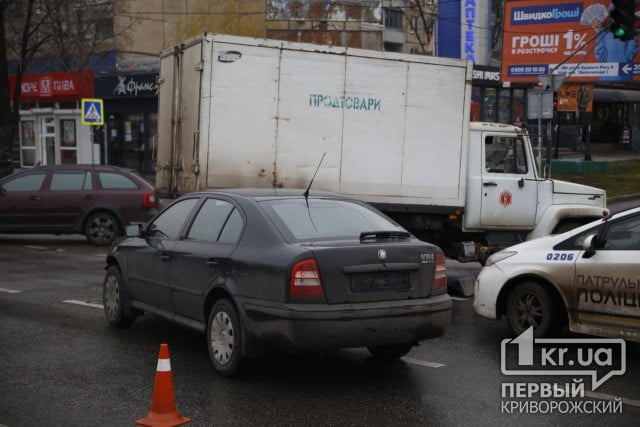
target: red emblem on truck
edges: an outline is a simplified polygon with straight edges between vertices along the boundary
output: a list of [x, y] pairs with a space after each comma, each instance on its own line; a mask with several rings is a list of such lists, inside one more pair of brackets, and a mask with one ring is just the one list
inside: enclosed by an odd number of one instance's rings
[[510, 191], [506, 190], [505, 190], [500, 193], [500, 204], [506, 207], [510, 205], [512, 202], [512, 195]]

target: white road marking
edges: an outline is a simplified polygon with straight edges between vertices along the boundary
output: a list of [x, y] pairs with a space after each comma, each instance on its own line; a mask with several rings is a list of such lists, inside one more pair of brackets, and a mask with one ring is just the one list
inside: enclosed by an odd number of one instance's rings
[[413, 364], [426, 367], [435, 368], [439, 368], [445, 366], [444, 364], [433, 362], [424, 361], [412, 358], [407, 357], [403, 357], [400, 359], [407, 363]]
[[473, 297], [462, 297], [450, 296], [450, 299], [458, 301], [465, 301], [470, 299]]
[[41, 251], [51, 250], [52, 248], [45, 247], [32, 245], [25, 245], [26, 248], [32, 249], [36, 250]]
[[13, 294], [21, 293], [22, 291], [10, 289], [4, 288], [0, 288], [0, 292], [8, 293]]
[[93, 303], [84, 301], [74, 300], [65, 300], [61, 302], [78, 305], [102, 309], [104, 308], [102, 304]]
[[633, 406], [640, 407], [640, 400], [636, 400], [602, 393], [593, 392], [585, 391], [585, 396], [599, 399], [604, 400], [612, 401], [617, 400], [621, 401], [624, 404]]

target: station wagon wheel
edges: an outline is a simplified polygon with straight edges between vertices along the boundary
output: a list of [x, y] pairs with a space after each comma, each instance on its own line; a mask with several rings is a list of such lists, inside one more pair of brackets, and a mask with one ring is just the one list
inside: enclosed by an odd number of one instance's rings
[[558, 308], [547, 291], [539, 284], [535, 282], [526, 282], [515, 287], [508, 296], [506, 311], [509, 325], [515, 335], [519, 335], [533, 325], [534, 337], [542, 337], [546, 336], [560, 326], [562, 322], [560, 317]]
[[376, 358], [381, 360], [388, 361], [394, 360], [402, 357], [409, 353], [413, 346], [413, 344], [401, 344], [389, 345], [373, 347], [368, 347], [369, 352]]
[[96, 212], [87, 219], [85, 227], [85, 234], [89, 242], [95, 245], [102, 246], [110, 245], [116, 238], [120, 230], [120, 225], [117, 219], [113, 215], [106, 212]]
[[136, 314], [132, 311], [128, 305], [128, 298], [119, 268], [112, 265], [107, 270], [103, 285], [103, 304], [105, 317], [109, 324], [119, 327], [127, 327], [132, 325], [136, 319]]
[[241, 356], [241, 327], [239, 317], [235, 308], [231, 302], [227, 299], [221, 299], [215, 303], [209, 315], [207, 326], [207, 345], [211, 362], [214, 368], [218, 374], [229, 377], [237, 373], [240, 364]]

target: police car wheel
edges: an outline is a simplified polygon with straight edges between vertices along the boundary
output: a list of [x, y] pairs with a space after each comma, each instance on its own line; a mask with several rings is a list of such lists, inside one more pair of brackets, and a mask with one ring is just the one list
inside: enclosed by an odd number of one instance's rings
[[562, 325], [558, 307], [547, 290], [544, 289], [539, 283], [533, 282], [526, 282], [516, 286], [510, 293], [507, 300], [506, 312], [509, 325], [515, 336], [519, 335], [533, 325], [534, 337], [542, 337], [547, 336], [558, 327]]

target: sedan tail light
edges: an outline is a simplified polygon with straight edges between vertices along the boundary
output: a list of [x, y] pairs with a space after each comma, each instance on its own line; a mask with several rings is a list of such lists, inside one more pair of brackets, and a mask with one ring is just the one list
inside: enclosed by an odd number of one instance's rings
[[157, 205], [157, 200], [156, 196], [154, 192], [148, 192], [144, 194], [143, 199], [143, 206], [151, 208], [152, 207], [156, 207]]
[[446, 260], [444, 255], [440, 253], [436, 253], [435, 260], [434, 278], [433, 283], [433, 288], [447, 288]]
[[324, 296], [324, 293], [319, 271], [317, 264], [314, 258], [310, 258], [297, 262], [293, 267], [290, 280], [289, 289], [289, 293], [290, 297], [320, 297]]

